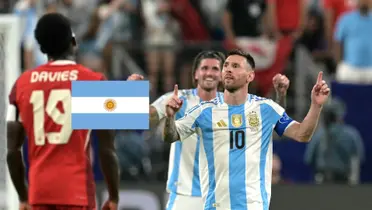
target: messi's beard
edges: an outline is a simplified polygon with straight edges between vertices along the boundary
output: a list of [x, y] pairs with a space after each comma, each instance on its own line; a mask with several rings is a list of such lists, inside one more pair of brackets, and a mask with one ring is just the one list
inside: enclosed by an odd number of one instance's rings
[[240, 87], [229, 86], [225, 86], [225, 90], [226, 90], [231, 93], [232, 93], [236, 92], [239, 88]]
[[228, 84], [224, 83], [224, 86], [225, 90], [226, 90], [231, 93], [234, 93], [240, 89], [243, 88], [244, 84], [243, 83], [242, 85], [243, 81], [238, 81], [240, 80], [236, 81], [233, 83]]

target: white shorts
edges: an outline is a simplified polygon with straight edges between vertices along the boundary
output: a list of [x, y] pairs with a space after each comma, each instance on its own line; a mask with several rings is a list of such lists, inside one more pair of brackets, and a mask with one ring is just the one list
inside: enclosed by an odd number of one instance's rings
[[169, 196], [168, 202], [166, 208], [166, 210], [203, 210], [203, 204], [202, 197], [189, 196], [181, 195], [175, 193], [171, 193]]
[[352, 66], [343, 62], [341, 62], [337, 67], [336, 76], [336, 80], [341, 83], [352, 84], [372, 84], [372, 68], [361, 68]]

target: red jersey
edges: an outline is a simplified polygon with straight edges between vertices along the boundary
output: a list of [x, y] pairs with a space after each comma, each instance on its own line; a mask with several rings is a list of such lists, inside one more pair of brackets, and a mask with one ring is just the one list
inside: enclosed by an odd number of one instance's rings
[[354, 0], [323, 0], [323, 6], [325, 10], [329, 9], [333, 11], [334, 17], [332, 25], [332, 28], [336, 28], [335, 27], [337, 21], [344, 13], [349, 11], [355, 9], [357, 5], [355, 4], [358, 3]]
[[95, 187], [90, 157], [90, 131], [86, 130], [72, 130], [71, 125], [71, 81], [76, 80], [104, 80], [104, 76], [71, 61], [55, 61], [25, 72], [19, 77], [14, 86], [9, 97], [10, 103], [16, 107], [21, 121], [26, 132], [28, 139], [29, 181], [29, 200], [30, 204], [44, 204], [67, 205], [95, 207]]
[[176, 19], [179, 23], [182, 32], [182, 36], [184, 41], [208, 41], [210, 38], [207, 28], [203, 25], [202, 20], [200, 16], [197, 11], [189, 1], [190, 0], [170, 0], [171, 6], [171, 12]]
[[288, 31], [286, 30], [291, 31], [296, 30], [300, 27], [300, 23], [301, 15], [300, 6], [303, 2], [299, 0], [268, 0], [267, 2], [270, 4], [275, 4], [276, 6], [276, 14], [277, 26], [279, 30]]

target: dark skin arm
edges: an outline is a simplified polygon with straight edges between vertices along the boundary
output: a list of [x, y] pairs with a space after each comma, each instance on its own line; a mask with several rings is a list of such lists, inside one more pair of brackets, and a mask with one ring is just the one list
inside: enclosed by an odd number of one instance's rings
[[25, 177], [25, 168], [22, 157], [21, 149], [24, 142], [25, 136], [25, 132], [23, 126], [20, 122], [15, 121], [7, 122], [7, 162], [11, 179], [16, 190], [19, 198], [20, 202], [28, 202], [28, 188]]
[[[119, 200], [120, 171], [118, 158], [116, 152], [114, 141], [115, 137], [115, 130], [95, 130], [98, 138], [98, 150], [99, 160], [101, 168], [108, 190], [109, 196], [108, 201], [117, 204]], [[138, 74], [133, 74], [128, 77], [127, 81], [143, 80], [143, 76]], [[102, 77], [102, 80], [106, 80], [106, 78]], [[105, 206], [110, 204], [106, 202]]]
[[116, 203], [119, 201], [119, 194], [120, 174], [118, 158], [116, 152], [114, 144], [114, 140], [115, 132], [112, 130], [95, 130], [98, 138], [98, 147], [99, 159], [101, 167], [108, 190], [109, 196], [109, 200]]

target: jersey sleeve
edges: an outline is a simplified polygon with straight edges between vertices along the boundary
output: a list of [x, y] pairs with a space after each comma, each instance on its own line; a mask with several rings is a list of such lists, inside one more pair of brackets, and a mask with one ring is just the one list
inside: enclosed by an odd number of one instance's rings
[[16, 98], [16, 83], [15, 83], [12, 88], [9, 95], [8, 100], [9, 98], [9, 105], [7, 111], [7, 121], [20, 121], [19, 112], [17, 105]]
[[172, 93], [170, 92], [171, 93], [167, 93], [158, 98], [158, 99], [151, 104], [156, 110], [158, 114], [159, 119], [161, 119], [165, 117], [165, 114], [166, 104], [169, 98], [170, 98]]
[[200, 115], [202, 111], [202, 107], [200, 104], [192, 108], [187, 112], [185, 113], [184, 117], [183, 117], [176, 121], [176, 125], [177, 131], [180, 137], [180, 141], [183, 141], [194, 133], [196, 132], [197, 123], [197, 119]]
[[106, 76], [102, 73], [97, 73], [99, 72], [95, 73], [98, 75], [98, 80], [102, 81], [106, 81], [107, 80]]
[[275, 125], [274, 129], [279, 136], [282, 136], [287, 128], [293, 123], [296, 122], [291, 118], [289, 117], [285, 111], [285, 109], [278, 104], [271, 100], [270, 99], [267, 103], [272, 109], [273, 113], [271, 113], [271, 119], [273, 119]]
[[77, 67], [78, 69], [82, 74], [81, 78], [79, 75], [79, 80], [99, 81], [106, 81], [107, 79], [107, 78], [103, 73], [94, 71], [93, 70], [82, 65], [78, 64]]
[[275, 128], [274, 128], [277, 133], [279, 136], [283, 136], [284, 133], [287, 128], [295, 122], [292, 118], [288, 116], [286, 112], [284, 111], [280, 118], [276, 124]]

